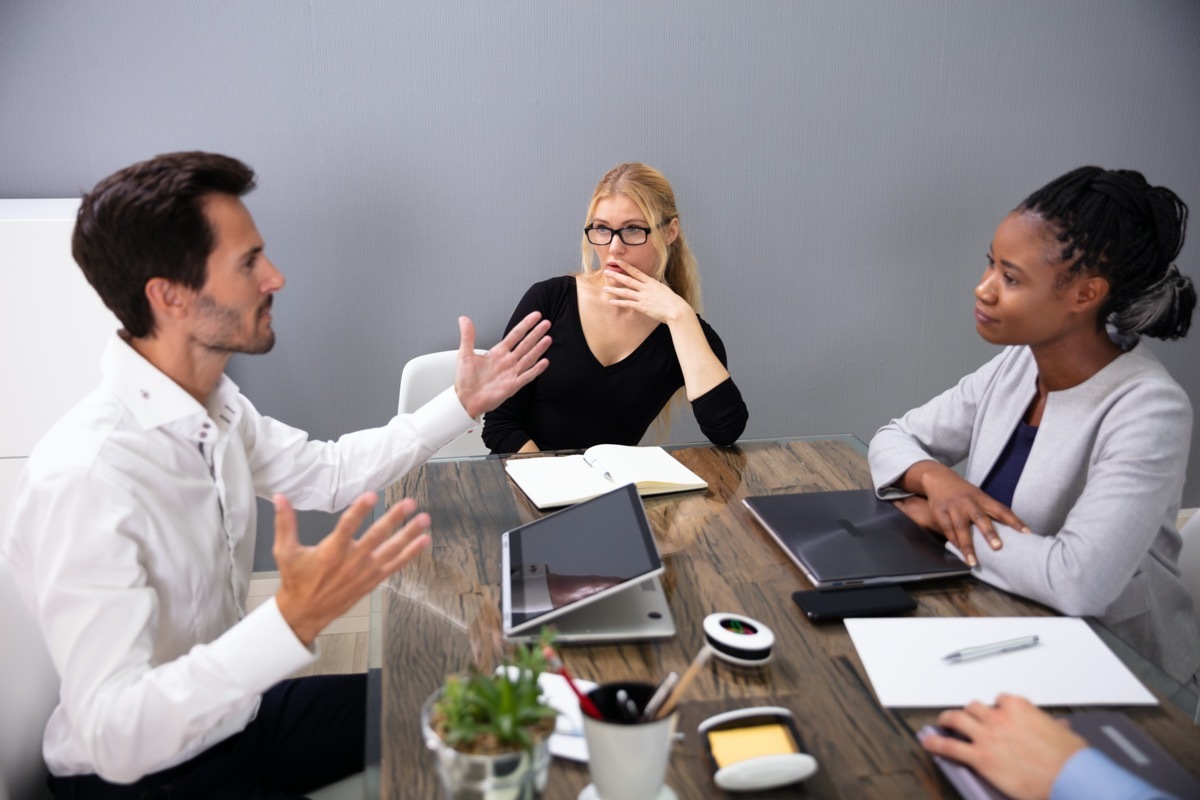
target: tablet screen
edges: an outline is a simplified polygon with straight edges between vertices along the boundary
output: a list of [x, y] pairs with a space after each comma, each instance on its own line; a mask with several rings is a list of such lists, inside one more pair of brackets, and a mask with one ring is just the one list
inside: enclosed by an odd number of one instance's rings
[[661, 572], [662, 563], [636, 487], [630, 484], [504, 533], [504, 607], [506, 632], [515, 632], [532, 625], [547, 622], [567, 611], [616, 592], [624, 586]]

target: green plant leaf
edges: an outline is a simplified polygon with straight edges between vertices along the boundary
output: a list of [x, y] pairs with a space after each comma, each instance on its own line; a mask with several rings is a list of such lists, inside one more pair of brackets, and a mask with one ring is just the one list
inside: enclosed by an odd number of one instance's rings
[[515, 669], [502, 668], [490, 676], [473, 669], [464, 677], [452, 676], [446, 679], [441, 698], [434, 704], [434, 713], [440, 717], [441, 732], [449, 745], [464, 748], [489, 735], [501, 744], [530, 751], [535, 741], [530, 731], [557, 715], [558, 711], [542, 702], [538, 678], [549, 667], [542, 648], [553, 641], [553, 632], [544, 627], [536, 645], [517, 645], [504, 665]]

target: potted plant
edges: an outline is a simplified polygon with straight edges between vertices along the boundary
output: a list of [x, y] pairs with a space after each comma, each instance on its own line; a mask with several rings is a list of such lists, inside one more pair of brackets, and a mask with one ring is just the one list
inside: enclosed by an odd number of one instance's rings
[[554, 729], [557, 711], [543, 701], [537, 678], [548, 668], [543, 649], [549, 642], [549, 635], [543, 632], [542, 641], [531, 645], [517, 645], [506, 665], [490, 675], [474, 668], [468, 674], [451, 676], [442, 687], [429, 698], [422, 711], [422, 729], [428, 746], [434, 753], [447, 800], [530, 800], [539, 796], [546, 786], [550, 764], [549, 737]]

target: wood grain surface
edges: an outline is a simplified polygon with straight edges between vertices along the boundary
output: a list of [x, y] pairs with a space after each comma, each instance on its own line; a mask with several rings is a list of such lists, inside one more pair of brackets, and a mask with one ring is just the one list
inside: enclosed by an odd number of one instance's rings
[[[575, 676], [599, 681], [634, 679], [656, 682], [671, 669], [682, 673], [704, 641], [702, 620], [713, 611], [739, 612], [767, 624], [777, 637], [773, 664], [758, 670], [742, 669], [711, 659], [680, 704], [679, 730], [686, 734], [673, 753], [666, 782], [683, 798], [721, 797], [695, 727], [702, 719], [719, 712], [752, 705], [782, 705], [794, 711], [804, 750], [817, 758], [820, 771], [803, 784], [753, 797], [875, 798], [956, 797], [916, 741], [915, 731], [936, 718], [936, 712], [881, 708], [843, 624], [813, 624], [791, 603], [791, 592], [812, 586], [742, 506], [743, 497], [761, 494], [868, 488], [870, 484], [863, 444], [847, 436], [811, 439], [754, 441], [727, 448], [700, 446], [669, 448], [679, 460], [710, 483], [706, 492], [644, 499], [665, 564], [663, 581], [679, 633], [672, 639], [647, 643], [563, 647], [563, 656]], [[428, 463], [389, 489], [387, 502], [409, 495], [433, 516], [433, 547], [386, 585], [383, 600], [381, 746], [380, 789], [385, 798], [433, 798], [441, 796], [433, 759], [420, 736], [420, 707], [445, 677], [475, 663], [488, 670], [502, 655], [500, 603], [500, 535], [507, 530], [541, 515], [505, 474], [502, 459]], [[1051, 614], [1049, 610], [966, 577], [909, 585], [921, 616], [1014, 616]], [[1200, 765], [1200, 732], [1175, 708], [1164, 706], [1123, 710], [1182, 764]], [[574, 798], [589, 781], [586, 765], [555, 759], [545, 798]]]

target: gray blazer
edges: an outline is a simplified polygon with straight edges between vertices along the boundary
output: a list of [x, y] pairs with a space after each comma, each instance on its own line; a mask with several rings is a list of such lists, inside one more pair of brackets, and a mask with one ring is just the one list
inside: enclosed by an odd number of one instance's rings
[[[1014, 494], [1012, 508], [1034, 532], [1030, 535], [996, 524], [1003, 548], [993, 552], [976, 529], [974, 533], [980, 580], [1043, 603], [1069, 616], [1092, 616], [1174, 678], [1187, 683], [1200, 667], [1200, 623], [1176, 563], [1182, 542], [1175, 526], [1185, 475], [1193, 414], [1187, 395], [1146, 347], [1136, 345], [1081, 385], [1049, 394], [1037, 435]], [[870, 443], [869, 462], [878, 496], [887, 500], [906, 495], [893, 485], [913, 463], [931, 458], [949, 466], [966, 459], [965, 479], [978, 486], [983, 482], [1036, 394], [1037, 367], [1028, 347], [1010, 347], [953, 388], [880, 429]]]

